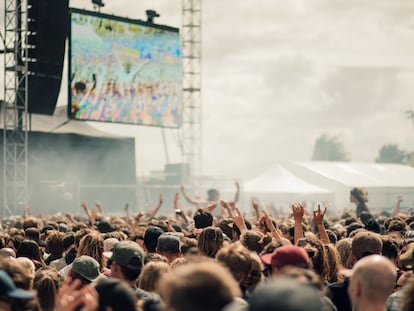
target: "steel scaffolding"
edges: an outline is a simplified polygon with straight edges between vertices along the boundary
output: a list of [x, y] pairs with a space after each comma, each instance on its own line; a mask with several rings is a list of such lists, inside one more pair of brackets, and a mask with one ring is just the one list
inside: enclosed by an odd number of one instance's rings
[[24, 0], [5, 0], [4, 21], [4, 32], [3, 36], [4, 50], [2, 51], [4, 56], [4, 98], [2, 110], [3, 134], [3, 215], [20, 213], [19, 207], [25, 207], [27, 202], [28, 194], [28, 91], [28, 81], [27, 36], [27, 2]]
[[190, 186], [195, 190], [200, 190], [200, 181], [202, 157], [202, 125], [201, 74], [201, 67], [202, 55], [201, 51], [202, 33], [202, 13], [202, 0], [182, 0], [182, 43], [183, 75], [183, 123], [181, 132], [182, 138], [182, 147], [183, 163], [187, 163], [190, 167], [189, 178]]

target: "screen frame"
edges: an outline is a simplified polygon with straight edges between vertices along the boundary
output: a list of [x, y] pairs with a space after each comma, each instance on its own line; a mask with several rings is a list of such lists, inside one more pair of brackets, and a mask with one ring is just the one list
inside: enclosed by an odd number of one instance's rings
[[82, 14], [86, 16], [90, 16], [99, 18], [103, 18], [114, 21], [127, 23], [136, 25], [158, 29], [173, 32], [179, 34], [181, 54], [182, 52], [182, 41], [180, 35], [180, 30], [179, 28], [166, 25], [156, 24], [137, 19], [132, 19], [125, 17], [98, 12], [75, 8], [69, 8], [68, 23], [68, 51], [67, 55], [68, 65], [67, 77], [68, 81], [67, 84], [67, 116], [69, 121], [90, 122], [94, 122], [112, 124], [122, 124], [129, 125], [153, 127], [177, 129], [181, 128], [183, 124], [184, 105], [183, 100], [184, 100], [183, 93], [183, 61], [181, 55], [181, 87], [180, 91], [181, 95], [181, 103], [180, 108], [181, 122], [175, 126], [170, 126], [154, 124], [134, 123], [103, 120], [82, 119], [74, 118], [71, 111], [72, 105], [72, 79], [71, 75], [72, 71], [71, 57], [72, 51], [72, 14]]

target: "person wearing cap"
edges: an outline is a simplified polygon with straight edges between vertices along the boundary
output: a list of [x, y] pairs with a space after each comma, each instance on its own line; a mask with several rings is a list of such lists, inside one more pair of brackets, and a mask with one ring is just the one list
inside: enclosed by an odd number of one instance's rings
[[[106, 266], [106, 259], [103, 253], [104, 245], [103, 238], [100, 233], [95, 231], [91, 231], [82, 237], [79, 243], [77, 250], [76, 258], [81, 257], [79, 256], [85, 255], [89, 256], [93, 258], [98, 262], [100, 266], [100, 270], [103, 274], [108, 276], [110, 274], [110, 270]], [[68, 265], [58, 272], [63, 276], [66, 277], [68, 273], [71, 268], [73, 263]]]
[[169, 264], [170, 264], [177, 258], [181, 257], [181, 252], [180, 241], [179, 237], [171, 233], [163, 233], [163, 234], [159, 236], [156, 249], [158, 253], [167, 258]]
[[105, 252], [104, 254], [107, 258], [111, 260], [111, 276], [122, 281], [126, 283], [130, 286], [134, 288], [136, 287], [136, 282], [141, 272], [143, 265], [144, 256], [144, 252], [140, 246], [136, 243], [132, 241], [121, 241], [114, 246], [111, 252]]
[[[360, 231], [352, 238], [351, 247], [351, 252], [350, 257], [351, 266], [353, 266], [361, 259], [370, 255], [380, 255], [382, 250], [382, 241], [380, 235], [376, 233], [367, 231]], [[344, 278], [346, 279], [342, 282], [333, 283], [328, 286], [329, 297], [337, 308], [338, 311], [351, 311], [352, 309], [350, 298], [348, 294], [349, 278]]]
[[136, 286], [137, 280], [141, 273], [144, 263], [144, 251], [137, 243], [129, 240], [121, 241], [114, 246], [111, 252], [105, 252], [104, 255], [111, 260], [111, 276], [123, 282], [133, 289], [139, 299], [143, 300], [144, 304], [153, 305], [157, 305], [160, 303], [160, 299], [158, 295], [154, 295], [141, 289]]
[[285, 245], [277, 248], [271, 253], [265, 254], [261, 256], [262, 261], [268, 265], [272, 265], [272, 274], [275, 275], [277, 274], [279, 270], [288, 265], [293, 266], [304, 268], [309, 268], [310, 260], [308, 253], [306, 252], [304, 248], [294, 245]]
[[107, 278], [100, 273], [100, 268], [99, 264], [95, 259], [87, 255], [83, 255], [75, 259], [69, 272], [69, 276], [73, 279], [79, 279], [82, 286], [88, 285], [96, 282], [98, 278]]
[[25, 305], [36, 296], [34, 294], [26, 290], [18, 289], [8, 274], [4, 270], [0, 270], [0, 310], [5, 311], [18, 311], [26, 309]]
[[352, 310], [357, 311], [381, 311], [385, 309], [385, 304], [389, 296], [393, 291], [397, 275], [396, 268], [392, 262], [385, 257], [380, 255], [370, 255], [359, 260], [354, 266], [350, 280], [348, 291], [352, 304]]

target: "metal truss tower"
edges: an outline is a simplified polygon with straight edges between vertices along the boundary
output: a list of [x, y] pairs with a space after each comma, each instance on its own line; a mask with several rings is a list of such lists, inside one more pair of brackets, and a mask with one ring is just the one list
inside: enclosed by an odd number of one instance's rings
[[182, 138], [182, 147], [183, 163], [189, 164], [189, 182], [194, 190], [199, 190], [200, 186], [200, 181], [202, 157], [202, 111], [201, 88], [202, 34], [202, 0], [182, 0], [182, 46], [183, 68], [183, 113]]
[[4, 57], [4, 98], [2, 110], [3, 134], [3, 212], [11, 214], [22, 213], [17, 209], [26, 205], [28, 197], [28, 88], [27, 29], [27, 1], [23, 0], [5, 0], [4, 21], [4, 33], [3, 35], [4, 47], [3, 53]]

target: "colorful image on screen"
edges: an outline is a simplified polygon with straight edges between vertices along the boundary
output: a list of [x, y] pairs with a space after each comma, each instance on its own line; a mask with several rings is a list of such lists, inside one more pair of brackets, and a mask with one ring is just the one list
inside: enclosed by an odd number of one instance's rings
[[145, 125], [165, 127], [179, 127], [182, 122], [182, 91], [181, 48], [178, 29], [164, 26], [149, 25], [129, 20], [78, 10], [71, 10], [71, 26], [69, 62], [69, 104], [68, 113], [70, 118], [78, 120], [84, 120]]

